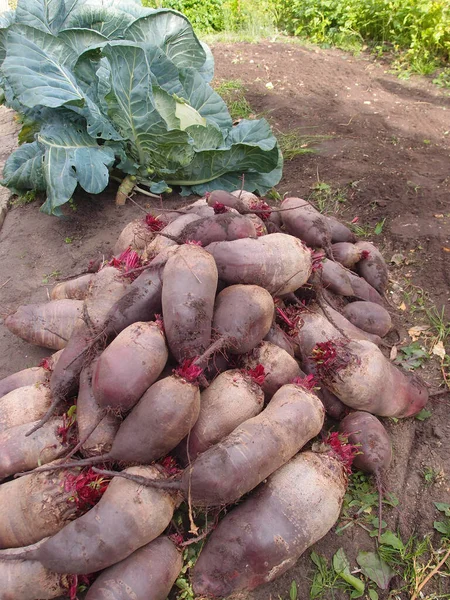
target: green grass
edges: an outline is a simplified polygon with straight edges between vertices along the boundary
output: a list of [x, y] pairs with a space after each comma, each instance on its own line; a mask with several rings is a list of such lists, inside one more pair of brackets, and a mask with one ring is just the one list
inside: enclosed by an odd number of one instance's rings
[[303, 134], [300, 129], [294, 129], [288, 132], [276, 131], [275, 133], [285, 160], [292, 160], [298, 156], [314, 153], [315, 151], [314, 146], [324, 140], [329, 138], [329, 136], [321, 135], [313, 135]]
[[215, 91], [220, 95], [227, 105], [231, 116], [233, 120], [240, 119], [248, 119], [253, 113], [252, 109], [245, 96], [246, 89], [240, 80], [225, 80], [214, 85]]
[[321, 213], [337, 213], [341, 205], [347, 201], [347, 197], [345, 189], [339, 188], [334, 188], [329, 184], [323, 181], [319, 181], [311, 187], [312, 191], [309, 199], [313, 201]]

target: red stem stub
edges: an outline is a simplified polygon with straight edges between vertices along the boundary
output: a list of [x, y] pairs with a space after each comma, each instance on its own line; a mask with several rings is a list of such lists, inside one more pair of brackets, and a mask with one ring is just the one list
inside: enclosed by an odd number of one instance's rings
[[264, 221], [268, 220], [270, 218], [272, 210], [270, 206], [265, 202], [265, 201], [261, 200], [259, 201], [255, 201], [251, 202], [250, 206], [250, 210], [257, 211], [261, 211], [263, 212], [258, 212], [258, 216]]
[[180, 533], [175, 533], [168, 535], [168, 537], [177, 547], [181, 547], [185, 541], [183, 537]]
[[345, 368], [349, 365], [351, 361], [355, 358], [347, 348], [347, 346], [345, 342], [341, 340], [327, 340], [329, 341], [317, 343], [312, 352], [312, 358], [316, 364], [320, 373], [336, 373]]
[[183, 470], [179, 466], [175, 458], [171, 455], [167, 455], [167, 456], [160, 460], [159, 463], [164, 470], [169, 476], [173, 476], [178, 474]]
[[223, 214], [229, 212], [229, 207], [221, 203], [217, 202], [215, 202], [213, 206], [214, 213], [217, 214]]
[[[117, 257], [113, 257], [108, 264], [122, 271], [123, 275], [127, 276], [128, 272], [133, 270], [142, 266], [142, 262], [141, 258], [137, 252], [133, 250], [129, 247]], [[136, 279], [136, 274], [131, 272], [128, 276], [133, 279]]]
[[192, 359], [186, 359], [178, 368], [173, 370], [173, 373], [183, 379], [190, 383], [197, 384], [198, 382], [198, 378], [203, 374], [203, 369], [194, 364], [196, 358]]
[[363, 250], [361, 253], [361, 260], [365, 260], [369, 258], [370, 258], [370, 252], [367, 250]]
[[155, 314], [155, 322], [163, 334], [165, 333], [164, 323], [163, 318], [161, 314]]
[[186, 240], [185, 244], [188, 245], [193, 245], [201, 247], [203, 246], [202, 242], [197, 240]]
[[62, 417], [63, 421], [62, 425], [57, 428], [57, 433], [61, 438], [63, 444], [71, 444], [77, 442], [76, 423], [76, 406], [74, 403], [69, 409]]
[[313, 274], [314, 273], [322, 269], [324, 260], [325, 260], [326, 256], [325, 252], [311, 250], [312, 268], [311, 270]]
[[162, 221], [150, 214], [147, 214], [145, 218], [145, 222], [148, 228], [152, 231], [161, 231], [165, 226], [165, 225]]
[[47, 358], [43, 358], [38, 365], [38, 367], [41, 367], [50, 372], [53, 370], [52, 364], [51, 361], [51, 357], [45, 357]]
[[69, 600], [77, 600], [78, 596], [77, 597], [78, 592], [82, 592], [86, 590], [91, 584], [93, 580], [94, 575], [70, 575], [69, 578], [69, 591], [68, 589]]
[[64, 491], [72, 493], [68, 500], [69, 504], [75, 504], [77, 510], [81, 513], [85, 512], [97, 504], [100, 499], [107, 488], [110, 480], [103, 477], [93, 471], [91, 467], [83, 469], [80, 473], [76, 475], [68, 473], [64, 483]]
[[349, 443], [347, 435], [336, 432], [331, 432], [325, 440], [324, 443], [330, 447], [330, 455], [337, 457], [343, 464], [346, 472], [350, 473], [354, 458], [359, 451], [357, 446]]
[[265, 379], [266, 375], [264, 367], [262, 364], [257, 364], [255, 368], [251, 369], [242, 369], [242, 372], [246, 375], [250, 377], [253, 382], [260, 386], [264, 384]]
[[309, 391], [312, 391], [319, 388], [317, 379], [311, 373], [305, 377], [297, 377], [292, 380], [292, 383]]
[[299, 329], [299, 324], [301, 320], [300, 311], [296, 308], [292, 306], [286, 308], [276, 307], [276, 313], [281, 326], [286, 333], [291, 337], [298, 335]]

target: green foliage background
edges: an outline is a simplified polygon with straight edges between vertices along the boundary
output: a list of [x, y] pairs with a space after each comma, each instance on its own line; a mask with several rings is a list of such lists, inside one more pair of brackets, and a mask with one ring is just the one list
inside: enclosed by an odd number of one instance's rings
[[147, 0], [147, 5], [169, 7], [185, 13], [191, 21], [198, 32], [203, 33], [260, 31], [263, 36], [276, 31], [306, 39], [319, 44], [333, 44], [345, 49], [357, 49], [367, 44], [380, 53], [388, 51], [396, 54], [407, 69], [424, 74], [432, 73], [439, 66], [447, 66], [450, 58], [450, 0], [252, 0]]

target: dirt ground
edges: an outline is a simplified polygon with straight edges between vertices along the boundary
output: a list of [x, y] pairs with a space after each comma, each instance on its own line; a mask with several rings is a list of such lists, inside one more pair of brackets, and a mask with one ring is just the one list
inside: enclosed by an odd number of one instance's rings
[[[319, 181], [342, 191], [338, 217], [349, 222], [358, 216], [358, 224], [372, 227], [385, 219], [381, 234], [370, 237], [383, 251], [386, 259], [401, 255], [391, 269], [391, 303], [407, 310], [395, 310], [401, 333], [425, 317], [420, 309], [421, 289], [428, 293], [427, 305], [450, 310], [450, 95], [420, 78], [404, 81], [386, 72], [387, 67], [366, 56], [356, 58], [339, 51], [314, 49], [287, 43], [215, 45], [216, 79], [240, 79], [247, 89], [246, 97], [255, 113], [267, 115], [275, 128], [286, 133], [300, 127], [302, 134], [330, 136], [317, 145], [317, 153], [298, 157], [287, 162], [278, 191], [308, 198]], [[76, 210], [68, 209], [65, 219], [50, 218], [37, 211], [38, 204], [14, 207], [8, 214], [0, 234], [0, 311], [4, 315], [22, 303], [45, 301], [51, 284], [61, 274], [65, 276], [82, 271], [91, 258], [109, 253], [122, 227], [141, 212], [132, 204], [116, 209], [110, 192], [94, 198], [85, 194], [76, 199]], [[442, 394], [430, 400], [431, 417], [422, 423], [414, 419], [398, 422], [386, 420], [394, 446], [394, 461], [385, 478], [385, 488], [399, 497], [399, 507], [386, 513], [389, 529], [398, 530], [404, 539], [415, 533], [419, 537], [431, 532], [438, 515], [432, 502], [450, 502], [450, 436], [449, 397]], [[313, 568], [308, 551], [291, 570], [277, 581], [244, 596], [250, 600], [288, 599], [292, 579], [298, 583], [298, 599], [308, 599]], [[0, 377], [37, 363], [48, 351], [29, 346], [0, 326]], [[339, 536], [333, 531], [314, 547], [315, 551], [328, 557], [343, 546], [354, 569], [357, 551], [374, 549], [375, 543], [360, 526], [352, 526]], [[418, 371], [436, 391], [443, 381], [435, 360]], [[432, 592], [450, 593], [450, 578], [437, 589], [435, 579], [424, 589], [424, 597], [431, 598]], [[427, 467], [441, 474], [434, 483], [427, 484], [423, 476]], [[346, 594], [335, 592], [334, 598], [348, 598]]]

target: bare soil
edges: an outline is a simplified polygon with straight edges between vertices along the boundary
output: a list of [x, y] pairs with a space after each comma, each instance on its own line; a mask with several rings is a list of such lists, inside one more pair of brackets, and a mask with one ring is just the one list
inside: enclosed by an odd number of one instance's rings
[[[216, 80], [241, 79], [247, 90], [246, 96], [254, 112], [268, 117], [275, 129], [286, 133], [298, 128], [302, 134], [330, 136], [316, 145], [317, 152], [287, 161], [278, 192], [308, 198], [318, 181], [340, 190], [345, 200], [337, 205], [339, 218], [349, 222], [358, 216], [358, 224], [372, 228], [385, 219], [381, 234], [368, 237], [382, 249], [387, 260], [401, 254], [392, 265], [390, 295], [401, 341], [406, 341], [409, 326], [425, 319], [421, 307], [422, 289], [428, 294], [427, 305], [450, 309], [450, 96], [421, 77], [403, 81], [385, 71], [387, 67], [364, 55], [356, 58], [336, 50], [323, 50], [284, 43], [262, 42], [258, 44], [217, 44], [212, 48], [216, 59]], [[99, 197], [78, 194], [75, 211], [68, 207], [64, 219], [51, 218], [38, 212], [38, 203], [11, 208], [0, 234], [0, 311], [4, 316], [20, 304], [43, 301], [56, 278], [82, 272], [92, 258], [109, 254], [123, 226], [142, 212], [131, 202], [124, 209], [113, 206], [113, 187]], [[433, 532], [433, 522], [439, 516], [432, 502], [450, 502], [450, 438], [449, 395], [434, 396], [430, 402], [431, 417], [423, 422], [412, 419], [396, 422], [385, 418], [394, 446], [394, 461], [385, 478], [385, 488], [399, 497], [399, 508], [385, 512], [389, 527], [406, 539], [413, 534], [419, 537]], [[308, 599], [313, 567], [307, 551], [294, 568], [278, 580], [242, 597], [254, 600], [287, 599], [293, 578], [298, 583], [298, 599]], [[37, 363], [49, 351], [29, 346], [0, 326], [0, 377]], [[329, 558], [342, 546], [355, 569], [357, 551], [375, 549], [375, 540], [356, 524], [339, 536], [332, 531], [313, 548]], [[436, 391], [443, 382], [438, 361], [428, 361], [419, 372]], [[450, 594], [450, 580], [433, 579], [424, 590], [424, 597], [432, 598], [431, 593]], [[0, 159], [13, 148], [14, 131], [3, 131]], [[433, 483], [427, 484], [423, 473], [428, 467], [440, 475]], [[350, 597], [338, 590], [333, 598]], [[149, 199], [136, 197], [144, 208]], [[174, 195], [169, 201], [177, 205], [181, 200]], [[388, 597], [389, 592], [380, 592], [380, 598]], [[401, 583], [393, 579], [392, 589]], [[438, 546], [440, 538], [435, 535], [433, 540]]]

